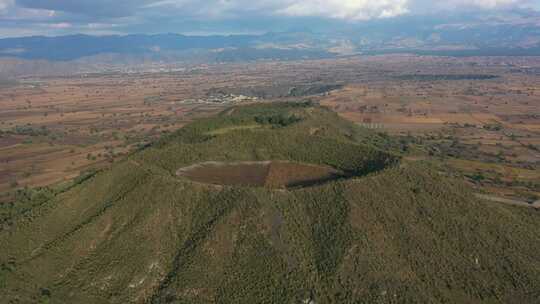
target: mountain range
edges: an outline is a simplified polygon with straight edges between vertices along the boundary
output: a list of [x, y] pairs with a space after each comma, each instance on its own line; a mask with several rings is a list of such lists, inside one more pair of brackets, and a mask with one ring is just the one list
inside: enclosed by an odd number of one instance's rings
[[126, 55], [154, 60], [217, 62], [242, 61], [265, 59], [292, 59], [313, 58], [357, 54], [378, 54], [406, 52], [419, 54], [452, 56], [507, 55], [540, 55], [540, 16], [534, 12], [521, 12], [511, 14], [483, 16], [479, 15], [463, 16], [408, 16], [396, 18], [370, 21], [324, 28], [313, 26], [311, 30], [301, 29], [257, 35], [227, 35], [191, 36], [176, 34], [91, 36], [87, 35], [76, 35], [53, 37], [25, 37], [0, 39], [0, 57], [11, 57], [29, 60], [70, 61], [91, 57], [97, 59], [99, 55], [110, 54]]

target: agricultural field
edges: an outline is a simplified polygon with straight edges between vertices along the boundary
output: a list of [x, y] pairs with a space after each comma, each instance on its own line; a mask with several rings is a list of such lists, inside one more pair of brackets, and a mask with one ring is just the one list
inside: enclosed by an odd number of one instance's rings
[[[400, 137], [403, 149], [411, 160], [429, 159], [442, 164], [443, 169], [463, 176], [482, 191], [529, 200], [540, 198], [540, 100], [540, 60], [534, 57], [486, 57], [464, 58], [393, 55], [282, 62], [278, 61], [193, 66], [173, 72], [158, 72], [86, 74], [66, 77], [46, 78], [23, 77], [15, 81], [3, 81], [0, 90], [0, 193], [26, 187], [44, 186], [69, 181], [83, 173], [107, 167], [112, 163], [192, 121], [219, 113], [232, 105], [272, 101], [311, 100], [331, 109], [347, 120], [378, 132]], [[209, 131], [208, 136], [215, 136], [239, 130], [266, 129], [272, 126], [267, 122], [228, 126]], [[322, 128], [314, 127], [312, 133], [323, 132]]]
[[[234, 104], [256, 102], [263, 99], [297, 97], [309, 94], [318, 94], [336, 87], [310, 83], [311, 79], [304, 79], [302, 73], [313, 69], [312, 63], [295, 63], [291, 66], [279, 63], [263, 63], [254, 65], [240, 64], [194, 67], [176, 72], [120, 73], [86, 74], [52, 78], [23, 77], [16, 82], [3, 80], [0, 87], [0, 193], [26, 187], [45, 186], [70, 180], [85, 171], [101, 169], [118, 159], [157, 139], [162, 135], [177, 130], [192, 120], [213, 115]], [[280, 78], [296, 67], [302, 68], [284, 78]], [[294, 83], [304, 84], [293, 88]]]
[[410, 159], [432, 159], [466, 177], [469, 181], [480, 189], [500, 195], [517, 197], [530, 201], [540, 200], [540, 74], [527, 72], [532, 66], [539, 67], [538, 59], [513, 58], [483, 59], [466, 59], [460, 64], [436, 65], [420, 64], [413, 70], [402, 64], [401, 75], [382, 80], [351, 84], [321, 99], [321, 104], [329, 107], [345, 118], [362, 126], [401, 137]]
[[7, 88], [0, 87], [0, 192], [12, 188], [42, 186], [71, 179], [83, 171], [105, 167], [119, 158], [158, 138], [163, 134], [176, 130], [195, 118], [204, 117], [219, 111], [225, 106], [216, 103], [194, 102], [189, 100], [196, 96], [196, 83], [206, 83], [201, 80], [192, 79], [189, 85], [180, 79], [174, 79], [165, 75], [148, 78], [138, 75], [93, 75], [84, 77], [38, 80], [24, 80], [21, 84]]

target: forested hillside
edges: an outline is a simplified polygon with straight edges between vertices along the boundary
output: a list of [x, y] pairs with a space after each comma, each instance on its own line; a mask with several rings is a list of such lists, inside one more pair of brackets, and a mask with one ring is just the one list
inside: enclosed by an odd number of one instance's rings
[[[536, 210], [479, 202], [463, 182], [442, 176], [428, 164], [401, 160], [393, 139], [356, 126], [339, 118], [335, 113], [312, 103], [300, 103], [259, 104], [231, 108], [214, 117], [197, 121], [116, 163], [113, 168], [77, 180], [71, 187], [53, 193], [37, 191], [14, 204], [15, 208], [3, 214], [5, 223], [0, 235], [0, 303], [310, 303], [497, 303], [540, 303], [540, 214]], [[207, 162], [230, 163], [276, 161], [327, 167], [342, 173], [337, 178], [308, 186], [274, 187], [217, 184], [213, 182], [195, 181], [177, 174], [179, 169]]]

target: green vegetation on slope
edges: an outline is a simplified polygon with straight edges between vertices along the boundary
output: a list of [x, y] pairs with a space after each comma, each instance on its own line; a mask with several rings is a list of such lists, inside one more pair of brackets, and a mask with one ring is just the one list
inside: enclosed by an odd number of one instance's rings
[[[114, 165], [112, 169], [91, 176], [63, 192], [25, 200], [27, 210], [9, 215], [12, 224], [0, 233], [0, 303], [300, 303], [311, 300], [324, 303], [538, 303], [540, 295], [540, 239], [539, 214], [533, 210], [479, 203], [461, 182], [445, 178], [423, 163], [398, 166], [399, 158], [387, 150], [396, 146], [391, 139], [351, 125], [325, 109], [303, 103], [252, 105], [230, 109], [214, 118], [198, 121]], [[259, 187], [228, 187], [196, 184], [175, 175], [176, 169], [205, 161], [250, 161], [254, 160], [281, 160], [326, 165], [354, 173], [354, 177], [329, 182], [318, 186], [287, 190], [278, 190]], [[298, 117], [294, 123], [262, 128], [233, 128], [237, 126], [258, 124], [255, 117]], [[226, 128], [229, 132], [214, 132]]]

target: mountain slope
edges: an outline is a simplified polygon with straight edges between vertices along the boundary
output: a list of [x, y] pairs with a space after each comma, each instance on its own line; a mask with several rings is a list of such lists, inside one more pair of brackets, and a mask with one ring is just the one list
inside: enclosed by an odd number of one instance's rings
[[[232, 108], [216, 117], [196, 122], [121, 162], [22, 214], [13, 214], [13, 225], [0, 233], [0, 292], [5, 303], [298, 303], [311, 300], [317, 303], [381, 302], [386, 303], [504, 303], [511, 300], [523, 303], [537, 303], [540, 298], [540, 259], [536, 253], [540, 250], [539, 214], [532, 210], [480, 203], [460, 181], [447, 179], [423, 164], [399, 164], [399, 159], [389, 151], [393, 145], [389, 140], [345, 122], [329, 111], [308, 103], [255, 105]], [[332, 166], [350, 176], [314, 186], [283, 189], [206, 184], [175, 176], [179, 168], [209, 161], [230, 162], [276, 160]]]

